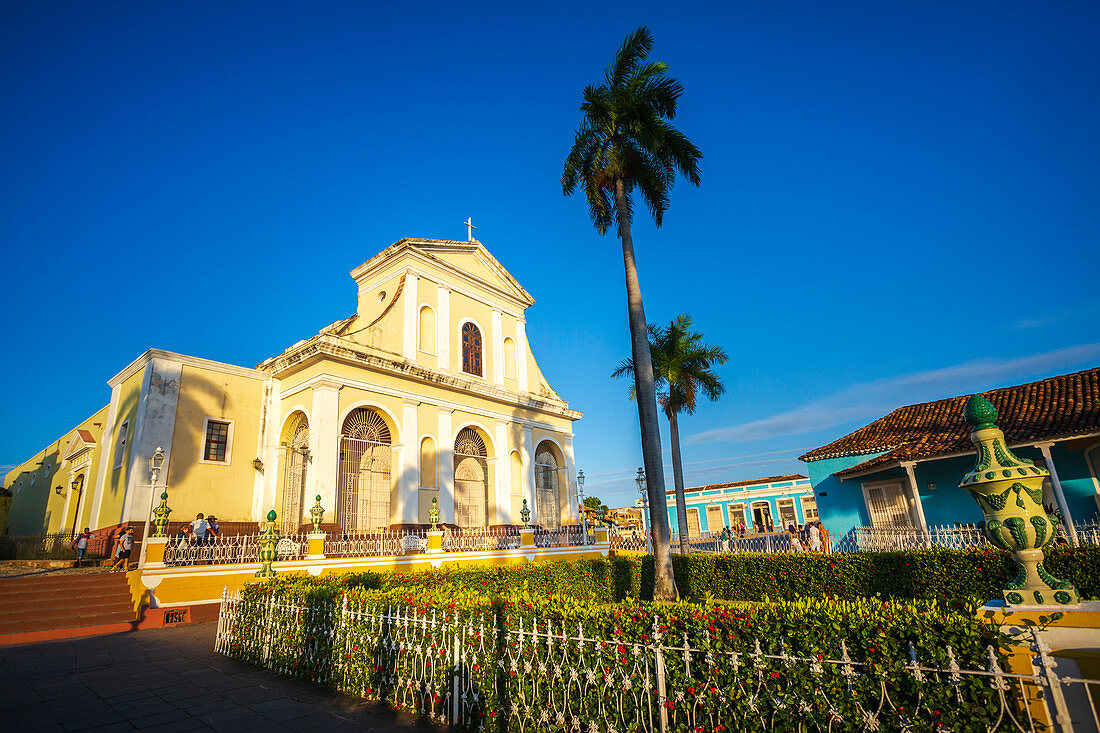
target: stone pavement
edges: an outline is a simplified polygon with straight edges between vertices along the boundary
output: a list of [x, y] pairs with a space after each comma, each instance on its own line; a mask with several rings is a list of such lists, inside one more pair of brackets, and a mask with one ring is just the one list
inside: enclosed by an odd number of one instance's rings
[[209, 729], [223, 731], [295, 731], [313, 729], [324, 731], [433, 731], [440, 730], [408, 715], [217, 655], [212, 651], [215, 623], [164, 628], [105, 636], [0, 647], [0, 727], [10, 731], [126, 731], [154, 729], [159, 733]]

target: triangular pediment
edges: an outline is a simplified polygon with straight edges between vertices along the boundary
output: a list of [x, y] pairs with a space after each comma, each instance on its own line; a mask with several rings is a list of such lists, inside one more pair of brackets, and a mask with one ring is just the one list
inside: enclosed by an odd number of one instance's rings
[[96, 446], [96, 441], [89, 431], [83, 429], [79, 429], [74, 432], [73, 437], [67, 445], [65, 454], [62, 459], [64, 461], [69, 461], [78, 456], [85, 451]]
[[392, 245], [351, 272], [352, 277], [358, 282], [368, 281], [374, 273], [404, 258], [429, 262], [458, 281], [472, 282], [515, 302], [525, 308], [533, 304], [534, 299], [488, 250], [478, 241], [419, 239], [406, 238]]

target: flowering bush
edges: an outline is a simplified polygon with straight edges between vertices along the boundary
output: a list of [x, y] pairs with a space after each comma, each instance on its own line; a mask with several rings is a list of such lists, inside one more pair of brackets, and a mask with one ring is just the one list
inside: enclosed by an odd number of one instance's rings
[[[606, 602], [592, 597], [623, 591], [629, 584], [616, 585], [615, 562], [523, 566], [496, 570], [456, 570], [387, 575], [363, 574], [316, 578], [298, 574], [247, 587], [225, 626], [231, 655], [443, 721], [455, 710], [461, 727], [506, 730], [511, 720], [516, 728], [568, 731], [573, 721], [602, 721], [598, 729], [634, 730], [664, 707], [672, 731], [822, 728], [863, 731], [877, 710], [888, 728], [904, 724], [916, 730], [985, 728], [999, 714], [999, 702], [987, 679], [965, 676], [957, 687], [947, 683], [943, 673], [916, 673], [906, 665], [912, 647], [923, 667], [987, 669], [990, 651], [1003, 664], [1005, 640], [995, 628], [975, 620], [973, 603], [957, 602], [954, 609], [932, 600], [806, 598], [782, 601], [657, 604], [642, 600]], [[587, 582], [604, 577], [605, 583], [583, 588], [577, 577]], [[656, 646], [661, 646], [659, 676]]]

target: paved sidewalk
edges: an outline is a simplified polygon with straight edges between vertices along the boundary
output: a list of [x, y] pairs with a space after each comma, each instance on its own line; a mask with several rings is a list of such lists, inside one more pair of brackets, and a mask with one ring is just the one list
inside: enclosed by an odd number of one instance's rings
[[371, 703], [237, 662], [212, 652], [216, 624], [200, 624], [88, 638], [55, 641], [0, 648], [0, 728], [16, 731], [126, 731], [155, 729], [158, 733], [210, 729], [229, 731], [396, 731], [438, 730], [405, 714], [381, 708]]

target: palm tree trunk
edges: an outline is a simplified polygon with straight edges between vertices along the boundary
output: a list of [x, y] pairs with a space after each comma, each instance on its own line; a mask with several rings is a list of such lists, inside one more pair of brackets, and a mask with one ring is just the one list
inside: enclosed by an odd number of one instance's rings
[[674, 600], [679, 596], [675, 583], [669, 544], [670, 536], [664, 484], [662, 452], [660, 441], [653, 372], [646, 320], [636, 266], [624, 182], [618, 178], [615, 183], [615, 191], [619, 234], [622, 242], [628, 303], [628, 314], [632, 345], [632, 352], [643, 456], [648, 496], [655, 560], [654, 600]]
[[686, 554], [690, 551], [688, 540], [688, 525], [686, 515], [686, 500], [683, 477], [679, 438], [677, 413], [671, 409], [665, 411], [669, 421], [674, 479], [680, 550], [681, 554]]

